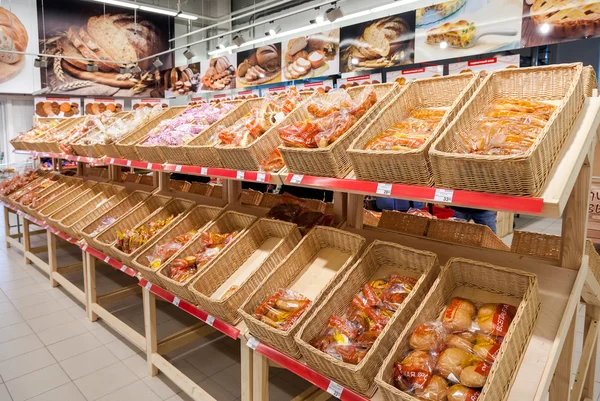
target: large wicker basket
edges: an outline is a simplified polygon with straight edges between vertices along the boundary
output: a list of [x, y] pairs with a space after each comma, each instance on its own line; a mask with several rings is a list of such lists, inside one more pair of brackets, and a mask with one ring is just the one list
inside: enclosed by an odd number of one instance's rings
[[[19, 203], [22, 196], [31, 191], [35, 190], [48, 181], [46, 180], [56, 181], [60, 176], [59, 174], [52, 172], [44, 175], [36, 179], [4, 198], [4, 202], [15, 207], [19, 207], [20, 209]], [[54, 181], [51, 185], [55, 185]]]
[[[431, 186], [433, 182], [433, 175], [428, 155], [431, 144], [453, 119], [468, 99], [472, 96], [480, 81], [479, 74], [464, 73], [456, 75], [424, 79], [412, 81], [384, 107], [380, 114], [374, 119], [354, 141], [347, 151], [357, 179], [371, 181], [412, 185]], [[420, 108], [445, 108], [447, 112], [438, 125], [431, 133], [422, 146], [416, 149], [406, 150], [384, 150], [378, 151], [364, 149], [369, 141], [398, 122], [407, 118], [412, 111]]]
[[[140, 128], [138, 131], [146, 133], [135, 145], [135, 149], [141, 160], [161, 164], [166, 162], [166, 158], [162, 150], [167, 146], [147, 145], [143, 144], [148, 138], [148, 134], [162, 122], [167, 118], [160, 120], [153, 120], [153, 123], [149, 123]], [[178, 116], [194, 106], [173, 106], [164, 115], [172, 111], [174, 113], [170, 115], [169, 114], [168, 119], [172, 119]], [[176, 148], [182, 151], [181, 146]]]
[[417, 326], [423, 323], [437, 320], [440, 314], [451, 299], [456, 296], [482, 303], [502, 302], [517, 306], [517, 312], [502, 343], [478, 401], [504, 401], [507, 397], [531, 337], [539, 313], [540, 303], [537, 278], [534, 274], [454, 257], [442, 271], [440, 275], [391, 350], [378, 373], [376, 383], [386, 401], [416, 401], [416, 398], [396, 388], [393, 384], [394, 363], [404, 357], [410, 351], [409, 338]]
[[[311, 149], [287, 147], [283, 145], [279, 146], [280, 152], [290, 173], [330, 177], [344, 177], [353, 169], [346, 151], [355, 139], [376, 117], [379, 113], [393, 98], [404, 89], [396, 83], [373, 85], [377, 95], [377, 102], [349, 129], [329, 146], [322, 148]], [[313, 119], [305, 107], [299, 107], [288, 115], [281, 123], [279, 127], [309, 119]], [[353, 98], [358, 97], [365, 87], [354, 87], [347, 90], [348, 94]], [[316, 93], [311, 100], [326, 99], [331, 98], [332, 95]]]
[[[581, 63], [494, 71], [489, 75], [453, 121], [430, 147], [430, 158], [434, 174], [435, 185], [439, 187], [514, 195], [537, 196], [542, 192], [557, 157], [578, 115], [584, 100], [584, 93]], [[456, 153], [461, 143], [460, 133], [471, 130], [478, 124], [480, 113], [496, 100], [502, 98], [511, 98], [546, 101], [560, 101], [559, 105], [531, 147], [522, 155], [502, 155], [496, 156]]]
[[[215, 149], [218, 157], [224, 167], [231, 169], [253, 171], [258, 171], [260, 167], [260, 163], [268, 157], [281, 143], [278, 132], [278, 128], [287, 121], [284, 118], [280, 123], [276, 123], [263, 134], [253, 142], [246, 146], [215, 145]], [[262, 103], [266, 101], [265, 99], [253, 99], [246, 102], [252, 107], [260, 107]], [[296, 107], [302, 107], [302, 104], [314, 94], [305, 92], [299, 94], [303, 101]]]
[[494, 233], [488, 226], [477, 224], [450, 220], [436, 219], [431, 219], [427, 233], [427, 237], [444, 241], [500, 250], [508, 251], [511, 249], [500, 239]]
[[584, 86], [584, 93], [586, 97], [592, 97], [594, 89], [598, 89], [598, 83], [597, 76], [594, 69], [591, 65], [583, 67], [582, 73], [582, 77]]
[[[310, 231], [279, 265], [269, 274], [252, 294], [248, 300], [239, 310], [251, 334], [262, 341], [295, 358], [299, 358], [301, 353], [294, 339], [295, 335], [314, 310], [334, 287], [339, 283], [355, 260], [365, 241], [363, 237], [340, 230], [328, 227], [317, 226]], [[312, 283], [314, 295], [302, 294], [312, 301], [310, 305], [298, 319], [285, 331], [274, 328], [251, 316], [257, 309], [261, 305], [279, 289], [289, 289], [307, 273], [306, 269], [319, 257], [321, 257], [332, 250], [340, 251], [345, 257], [343, 264], [339, 261], [329, 263], [328, 269], [339, 268], [330, 279], [313, 278]], [[303, 277], [307, 280], [312, 277]]]
[[66, 199], [72, 199], [71, 194], [75, 195], [84, 191], [94, 185], [94, 183], [86, 183], [82, 180], [69, 177], [60, 177], [55, 184], [43, 190], [38, 193], [35, 206], [33, 204], [25, 205], [21, 203], [21, 209], [26, 213], [36, 218], [45, 219], [48, 215], [42, 213], [46, 208], [55, 207], [62, 207], [64, 204]]
[[49, 152], [60, 153], [64, 153], [60, 147], [60, 144], [66, 144], [66, 139], [63, 137], [67, 134], [72, 130], [85, 122], [86, 116], [79, 117], [70, 119], [69, 124], [65, 124], [55, 131], [50, 131], [49, 134], [44, 137], [43, 142], [43, 146], [48, 150], [45, 150]]
[[[215, 220], [223, 210], [222, 208], [202, 205], [198, 205], [176, 223], [171, 226], [168, 230], [152, 239], [144, 250], [139, 253], [131, 262], [131, 266], [139, 272], [147, 280], [154, 283], [160, 283], [156, 276], [161, 266], [157, 268], [153, 268], [148, 265], [156, 247], [161, 246], [168, 243], [178, 236], [195, 230], [198, 235], [202, 230], [210, 221]], [[195, 234], [192, 241], [196, 238]]]
[[[375, 240], [368, 248], [356, 264], [352, 266], [344, 280], [333, 290], [310, 317], [296, 335], [296, 341], [307, 364], [314, 369], [330, 377], [335, 381], [370, 398], [376, 390], [374, 379], [383, 361], [405, 326], [411, 318], [440, 272], [437, 256], [433, 253], [417, 250], [396, 244]], [[362, 361], [356, 365], [340, 361], [310, 345], [310, 341], [319, 335], [326, 326], [330, 316], [344, 316], [354, 297], [361, 292], [364, 285], [373, 280], [386, 278], [391, 274], [410, 277], [418, 280], [412, 291], [394, 314]]]
[[379, 228], [420, 236], [425, 236], [427, 233], [431, 219], [425, 217], [402, 212], [390, 210], [383, 210], [378, 225]]
[[238, 234], [216, 257], [206, 264], [203, 268], [190, 278], [182, 282], [178, 282], [166, 276], [170, 261], [181, 257], [182, 258], [190, 255], [194, 255], [200, 250], [201, 246], [198, 240], [199, 236], [193, 241], [188, 244], [162, 265], [155, 277], [159, 282], [158, 284], [180, 298], [192, 303], [194, 302], [194, 298], [188, 287], [191, 282], [203, 271], [210, 268], [214, 264], [221, 259], [226, 249], [234, 245], [239, 239], [245, 230], [252, 225], [257, 218], [254, 216], [231, 211], [226, 211], [212, 222], [202, 229], [206, 231], [220, 234], [238, 232]]
[[69, 130], [74, 126], [84, 120], [84, 116], [78, 118], [73, 118], [65, 119], [55, 127], [48, 130], [42, 136], [31, 142], [26, 142], [26, 146], [29, 150], [33, 150], [43, 152], [60, 152], [60, 149], [56, 146], [57, 139], [56, 141], [57, 136]]
[[[99, 144], [84, 144], [86, 138], [91, 136], [100, 131], [100, 128], [96, 127], [88, 132], [87, 134], [75, 142], [71, 144], [71, 145], [76, 155], [95, 158], [99, 158], [105, 156], [103, 147]], [[118, 120], [129, 115], [129, 112], [121, 112], [113, 115], [104, 125], [107, 128]]]
[[[287, 255], [297, 244], [301, 238], [300, 232], [295, 224], [269, 219], [260, 219], [247, 230], [234, 245], [228, 248], [219, 260], [209, 268], [204, 270], [192, 283], [189, 288], [198, 306], [207, 312], [231, 324], [237, 324], [241, 318], [237, 310], [264, 279]], [[244, 279], [236, 283], [237, 287], [232, 293], [224, 297], [214, 298], [215, 293], [227, 283], [229, 278], [234, 278], [236, 274], [246, 275]], [[268, 240], [278, 241], [272, 245], [265, 245]]]
[[560, 236], [515, 230], [513, 234], [513, 238], [511, 244], [510, 251], [516, 253], [526, 255], [542, 257], [555, 259], [559, 259], [562, 244]]

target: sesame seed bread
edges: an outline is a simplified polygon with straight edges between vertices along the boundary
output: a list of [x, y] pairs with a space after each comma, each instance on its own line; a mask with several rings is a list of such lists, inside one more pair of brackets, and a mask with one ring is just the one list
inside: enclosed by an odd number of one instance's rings
[[[7, 50], [13, 50], [21, 52], [26, 51], [28, 40], [28, 35], [26, 29], [17, 16], [0, 6], [0, 49]], [[5, 53], [0, 53], [0, 63], [15, 64], [24, 59], [24, 55]]]

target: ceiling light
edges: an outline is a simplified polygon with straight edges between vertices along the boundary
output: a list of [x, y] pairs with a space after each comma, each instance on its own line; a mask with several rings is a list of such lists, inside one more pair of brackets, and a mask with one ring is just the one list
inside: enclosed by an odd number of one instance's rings
[[225, 40], [218, 44], [217, 48], [221, 50], [224, 50], [229, 44], [229, 42]]
[[331, 8], [326, 11], [326, 16], [329, 21], [333, 23], [334, 22], [338, 19], [342, 17], [343, 17], [343, 13], [340, 7], [333, 7], [335, 8]]
[[157, 57], [152, 64], [153, 64], [156, 69], [157, 67], [157, 69], [163, 65], [163, 62]]
[[[43, 58], [39, 57], [34, 60], [34, 66], [37, 68], [45, 68], [48, 66], [48, 62], [46, 58]], [[60, 61], [59, 59], [58, 61]]]
[[281, 27], [278, 25], [273, 25], [266, 34], [268, 36], [275, 36], [281, 31]]
[[360, 17], [365, 16], [371, 13], [371, 10], [366, 10], [362, 11], [343, 16], [343, 17], [337, 19], [336, 22], [340, 22], [356, 18]]
[[122, 65], [121, 67], [120, 65], [120, 74], [126, 74], [130, 73], [130, 69], [126, 65]]
[[122, 1], [114, 0], [95, 0], [98, 2], [123, 7], [135, 9], [137, 9], [141, 7], [136, 4], [130, 3]]
[[181, 12], [177, 14], [177, 17], [186, 19], [191, 20], [197, 20], [198, 18], [198, 17], [193, 15], [187, 14]]
[[136, 65], [131, 68], [131, 72], [136, 73], [141, 73], [142, 71], [142, 69], [137, 65]]
[[241, 46], [245, 43], [245, 39], [240, 35], [236, 35], [233, 39], [233, 43], [239, 47]]
[[547, 23], [543, 23], [539, 28], [540, 33], [544, 34], [548, 34], [550, 31], [550, 25]]
[[93, 62], [91, 62], [87, 64], [86, 69], [89, 72], [97, 72], [98, 70], [98, 66]]
[[151, 7], [147, 6], [140, 6], [139, 9], [145, 11], [161, 14], [171, 16], [177, 16], [178, 12], [173, 11], [160, 8]]
[[188, 47], [183, 53], [184, 55], [188, 60], [193, 58], [195, 55], [195, 53]]

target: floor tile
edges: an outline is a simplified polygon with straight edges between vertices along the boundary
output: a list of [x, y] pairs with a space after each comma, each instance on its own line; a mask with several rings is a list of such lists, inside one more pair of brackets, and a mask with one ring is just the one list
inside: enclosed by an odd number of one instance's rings
[[117, 340], [112, 342], [105, 345], [115, 356], [121, 360], [131, 357], [137, 353], [141, 352], [139, 349], [125, 341]]
[[32, 295], [28, 297], [21, 298], [15, 299], [11, 299], [11, 302], [17, 309], [24, 308], [35, 305], [43, 304], [43, 303], [52, 301], [53, 299], [49, 292], [43, 292], [41, 293]]
[[192, 398], [185, 393], [183, 392], [181, 392], [167, 399], [167, 401], [194, 401]]
[[0, 303], [0, 314], [6, 313], [9, 312], [16, 311], [15, 307], [13, 305], [10, 301], [8, 301]]
[[60, 367], [58, 364], [54, 364], [16, 379], [6, 382], [6, 385], [9, 392], [14, 401], [23, 401], [43, 393], [47, 391], [58, 387], [69, 382], [69, 378]]
[[38, 283], [32, 278], [28, 275], [27, 276], [15, 279], [15, 280], [8, 281], [0, 283], [0, 288], [4, 291], [9, 290], [16, 289], [36, 284]]
[[56, 363], [56, 361], [46, 348], [41, 348], [31, 352], [0, 362], [0, 374], [5, 382], [30, 373]]
[[214, 381], [214, 382], [226, 390], [237, 398], [241, 396], [241, 368], [240, 364], [233, 364], [227, 368], [209, 377]]
[[183, 373], [188, 378], [196, 383], [198, 383], [207, 377], [199, 371], [186, 361], [182, 359], [171, 362], [175, 367]]
[[32, 398], [27, 401], [86, 401], [85, 397], [81, 393], [75, 385], [74, 383], [70, 382], [33, 398]]
[[4, 384], [0, 384], [0, 401], [12, 401], [12, 399], [5, 385]]
[[44, 304], [35, 305], [20, 309], [19, 312], [23, 318], [27, 320], [31, 320], [39, 317], [48, 315], [48, 314], [65, 309], [57, 302], [53, 300], [53, 301], [42, 303]]
[[48, 289], [48, 286], [38, 283], [36, 283], [31, 285], [15, 289], [4, 291], [4, 293], [8, 298], [12, 300], [14, 299], [18, 299], [36, 294], [42, 293]]
[[152, 377], [151, 376], [145, 377], [142, 381], [155, 393], [163, 400], [165, 400], [175, 395], [182, 390], [176, 385], [162, 373], [158, 372], [160, 373], [156, 376]]
[[43, 348], [43, 344], [35, 334], [30, 334], [25, 336], [9, 341], [0, 344], [0, 361], [4, 361], [40, 348]]
[[65, 309], [68, 313], [76, 319], [87, 318], [86, 312], [84, 307], [81, 305], [74, 305], [76, 306], [72, 306]]
[[59, 363], [72, 380], [85, 376], [103, 368], [115, 364], [120, 360], [116, 357], [104, 347], [101, 346], [92, 350], [85, 352], [62, 361]]
[[53, 355], [59, 362], [74, 356], [101, 346], [101, 344], [93, 335], [88, 332], [85, 333], [48, 346], [48, 348]]
[[0, 328], [0, 344], [5, 342], [19, 338], [34, 333], [26, 322], [20, 322], [6, 327]]
[[102, 344], [107, 344], [112, 342], [121, 340], [122, 337], [115, 332], [108, 328], [104, 327], [104, 325], [101, 321], [94, 329], [90, 331]]
[[141, 381], [137, 381], [99, 399], [99, 401], [125, 401], [123, 400], [132, 401], [161, 401], [161, 398], [156, 394], [145, 384]]
[[123, 363], [140, 379], [145, 377], [149, 375], [149, 373], [146, 361], [145, 354], [136, 354], [128, 358], [122, 360]]
[[199, 386], [217, 400], [222, 401], [235, 401], [237, 397], [230, 393], [210, 378], [207, 378], [200, 382]]
[[45, 330], [49, 328], [55, 327], [70, 321], [75, 320], [75, 318], [65, 310], [61, 310], [56, 312], [30, 320], [27, 322], [33, 330], [37, 332]]
[[121, 388], [138, 380], [136, 376], [122, 363], [118, 362], [74, 381], [78, 388], [88, 400], [96, 400]]
[[20, 314], [15, 310], [3, 313], [0, 314], [0, 328], [6, 327], [23, 321], [24, 320]]
[[81, 323], [77, 320], [73, 320], [64, 324], [41, 331], [37, 332], [37, 334], [41, 341], [47, 346], [69, 338], [71, 338], [88, 332], [87, 328]]
[[[222, 370], [239, 361], [239, 354], [236, 355], [234, 352], [227, 347], [221, 346], [206, 346], [195, 351], [184, 359], [188, 362], [202, 373], [208, 377]], [[211, 361], [211, 363], [207, 365], [206, 361]]]

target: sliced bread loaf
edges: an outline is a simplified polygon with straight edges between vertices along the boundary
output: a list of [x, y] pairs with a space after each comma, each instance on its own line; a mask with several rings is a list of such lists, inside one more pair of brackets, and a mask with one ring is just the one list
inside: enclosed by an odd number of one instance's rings
[[127, 31], [116, 25], [115, 22], [122, 18], [125, 14], [117, 14], [115, 15], [107, 14], [105, 15], [90, 17], [87, 24], [87, 32], [96, 44], [103, 49], [109, 54], [111, 59], [124, 62], [132, 62], [138, 59], [135, 47], [129, 41]]
[[[103, 49], [95, 43], [86, 30], [85, 27], [81, 27], [79, 31], [79, 36], [87, 46], [90, 49], [96, 54], [99, 59], [104, 60], [110, 60], [111, 56]], [[119, 71], [119, 65], [113, 62], [106, 62], [102, 62], [115, 71]]]
[[[79, 60], [71, 58], [72, 57], [80, 58], [84, 57], [81, 53], [71, 42], [67, 37], [63, 36], [57, 41], [57, 46], [62, 56], [70, 57], [63, 60], [77, 68], [85, 70], [87, 65], [84, 60]], [[60, 60], [55, 60], [55, 62], [60, 62]]]
[[84, 57], [88, 59], [97, 60], [97, 64], [100, 70], [106, 72], [112, 71], [111, 67], [105, 63], [99, 60], [99, 58], [94, 51], [91, 50], [83, 41], [79, 35], [78, 30], [76, 26], [71, 26], [67, 31], [67, 37], [71, 42], [79, 51]]
[[363, 33], [363, 37], [371, 49], [375, 51], [382, 57], [388, 57], [392, 55], [404, 45], [403, 41], [407, 41], [415, 37], [408, 37], [410, 29], [407, 22], [403, 18], [396, 16], [391, 16], [374, 22], [367, 27]]

